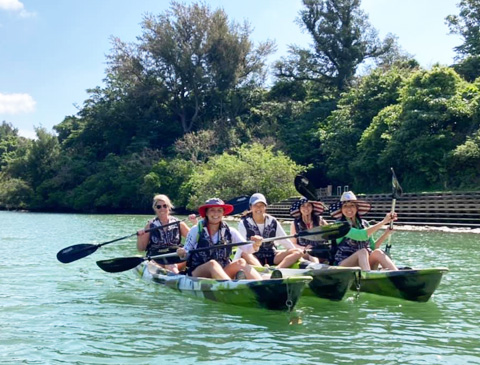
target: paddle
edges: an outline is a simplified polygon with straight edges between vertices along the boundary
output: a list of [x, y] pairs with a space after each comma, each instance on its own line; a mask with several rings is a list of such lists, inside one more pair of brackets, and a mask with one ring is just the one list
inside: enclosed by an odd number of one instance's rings
[[[108, 244], [126, 239], [131, 237], [137, 235], [137, 232], [131, 234], [109, 241], [97, 244], [78, 244], [67, 247], [61, 250], [57, 254], [57, 259], [63, 263], [69, 263], [93, 254], [99, 248]], [[234, 208], [232, 215], [241, 213], [249, 208], [249, 197], [244, 195], [230, 200], [225, 203], [231, 204]], [[149, 232], [172, 225], [180, 223], [178, 222], [174, 222], [162, 226], [146, 229], [145, 232]], [[188, 218], [186, 218], [179, 222], [185, 222]]]
[[319, 199], [317, 192], [314, 186], [307, 178], [302, 175], [297, 175], [294, 180], [294, 184], [297, 191], [300, 194], [309, 200], [316, 201], [320, 200]]
[[[118, 258], [106, 260], [97, 261], [97, 265], [104, 271], [114, 273], [126, 271], [134, 268], [146, 260], [154, 259], [157, 263], [164, 264], [172, 264], [182, 262], [186, 260], [181, 258], [175, 252], [148, 257], [137, 257], [139, 256]], [[293, 235], [268, 238], [263, 240], [262, 242], [271, 242], [277, 240], [302, 237], [308, 240], [318, 241], [324, 239], [330, 240], [342, 237], [348, 233], [350, 229], [350, 225], [346, 222], [338, 223], [315, 227], [306, 231], [303, 231]], [[254, 243], [254, 241], [248, 241], [236, 243], [219, 245], [190, 250], [188, 254], [204, 251], [240, 246]]]
[[[399, 182], [396, 176], [393, 168], [391, 168], [392, 176], [392, 203], [391, 210], [392, 214], [395, 211], [396, 199], [400, 197], [403, 193], [403, 190], [399, 183]], [[391, 242], [390, 244], [391, 236], [388, 237], [388, 242], [385, 249], [385, 254], [389, 254], [391, 247]], [[390, 224], [390, 229], [393, 229], [393, 221], [391, 221]]]

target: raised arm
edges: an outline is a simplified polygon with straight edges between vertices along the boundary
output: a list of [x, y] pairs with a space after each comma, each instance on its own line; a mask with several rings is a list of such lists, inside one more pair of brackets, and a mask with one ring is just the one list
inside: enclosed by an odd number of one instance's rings
[[398, 215], [394, 212], [389, 212], [382, 221], [374, 225], [369, 227], [366, 229], [368, 237], [369, 237], [380, 229], [385, 225], [389, 224], [389, 223], [398, 219], [397, 216]]

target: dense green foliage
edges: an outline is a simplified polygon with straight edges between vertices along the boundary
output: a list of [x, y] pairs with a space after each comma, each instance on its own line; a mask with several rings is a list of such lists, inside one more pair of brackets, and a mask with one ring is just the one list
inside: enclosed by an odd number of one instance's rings
[[[306, 171], [316, 186], [348, 185], [358, 193], [390, 191], [390, 167], [394, 167], [406, 191], [433, 190], [478, 189], [480, 172], [480, 84], [478, 43], [479, 0], [461, 0], [459, 6], [460, 14], [447, 17], [451, 31], [462, 35], [464, 43], [458, 47], [458, 63], [449, 67], [437, 65], [428, 70], [421, 68], [415, 60], [402, 52], [392, 36], [380, 43], [361, 8], [359, 0], [304, 0], [304, 9], [299, 15], [299, 24], [314, 38], [312, 49], [291, 48], [290, 57], [277, 61], [273, 86], [265, 87], [266, 59], [275, 46], [269, 42], [253, 46], [248, 24], [240, 25], [229, 21], [224, 11], [197, 4], [189, 6], [173, 3], [169, 11], [158, 16], [145, 16], [137, 43], [128, 44], [113, 38], [113, 52], [109, 55], [104, 87], [93, 87], [78, 114], [70, 116], [54, 127], [56, 135], [37, 127], [34, 141], [21, 137], [12, 125], [4, 121], [0, 127], [0, 208], [60, 211], [107, 212], [150, 212], [151, 197], [157, 193], [169, 194], [176, 206], [194, 209], [206, 199], [215, 196], [226, 199], [259, 191], [265, 194], [271, 203], [295, 194], [293, 183], [295, 174]], [[357, 69], [369, 59], [373, 61], [360, 77]]]

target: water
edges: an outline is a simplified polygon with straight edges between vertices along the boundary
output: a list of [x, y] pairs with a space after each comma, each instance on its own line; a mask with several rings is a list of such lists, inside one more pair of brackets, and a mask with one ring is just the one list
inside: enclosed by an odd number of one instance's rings
[[[312, 298], [301, 298], [294, 315], [263, 310], [241, 308], [184, 297], [179, 293], [141, 281], [128, 272], [113, 274], [103, 272], [95, 264], [95, 260], [135, 255], [135, 237], [102, 247], [92, 255], [69, 264], [59, 264], [55, 256], [60, 249], [73, 244], [102, 242], [133, 233], [145, 224], [148, 216], [114, 215], [102, 216], [0, 212], [0, 246], [3, 252], [0, 273], [0, 364], [160, 364], [166, 363], [197, 364], [351, 364], [480, 364], [480, 264], [479, 235], [470, 233], [420, 232], [397, 232], [392, 238], [394, 256], [398, 264], [417, 267], [448, 266], [450, 270], [429, 302], [417, 303], [363, 293], [357, 299], [352, 291], [341, 303]], [[288, 324], [293, 316], [299, 316], [303, 323], [295, 325]]]

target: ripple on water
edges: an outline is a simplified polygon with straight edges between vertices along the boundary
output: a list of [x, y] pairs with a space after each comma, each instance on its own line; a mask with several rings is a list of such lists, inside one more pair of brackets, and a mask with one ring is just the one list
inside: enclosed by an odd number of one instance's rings
[[[94, 261], [110, 258], [135, 255], [135, 237], [102, 247], [92, 255], [67, 265], [59, 263], [55, 257], [57, 251], [72, 244], [102, 242], [132, 233], [145, 224], [147, 216], [140, 216], [39, 214], [0, 212], [0, 221], [5, 222], [0, 233], [2, 252], [7, 258], [0, 267], [0, 363], [131, 364], [173, 363], [194, 364], [201, 362], [212, 364], [338, 364], [342, 363], [375, 364], [452, 364], [479, 363], [480, 333], [478, 324], [480, 295], [480, 253], [477, 236], [473, 234], [443, 232], [397, 232], [392, 237], [392, 256], [398, 263], [416, 267], [448, 266], [450, 270], [429, 302], [417, 303], [363, 293], [357, 298], [352, 291], [341, 303], [314, 298], [301, 298], [294, 314], [240, 308], [189, 298], [166, 288], [157, 287], [136, 279], [130, 273], [108, 274], [98, 268]], [[289, 325], [292, 316], [298, 316], [303, 320], [301, 325]]]

